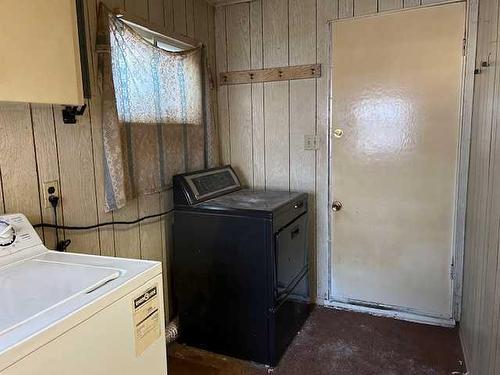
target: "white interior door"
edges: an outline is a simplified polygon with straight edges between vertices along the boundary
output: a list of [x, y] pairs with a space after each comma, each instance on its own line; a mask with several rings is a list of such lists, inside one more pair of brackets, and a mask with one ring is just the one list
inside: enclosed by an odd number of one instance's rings
[[450, 270], [452, 259], [457, 166], [460, 128], [460, 109], [465, 17], [465, 3], [449, 4], [335, 22], [333, 28], [332, 182], [332, 199], [339, 210], [332, 213], [331, 299], [347, 303], [372, 305], [439, 318], [452, 318], [452, 285]]

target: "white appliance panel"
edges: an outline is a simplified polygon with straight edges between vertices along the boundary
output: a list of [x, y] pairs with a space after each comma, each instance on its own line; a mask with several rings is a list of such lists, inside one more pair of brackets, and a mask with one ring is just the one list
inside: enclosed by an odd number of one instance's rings
[[1, 372], [2, 375], [113, 375], [166, 375], [166, 347], [164, 335], [165, 329], [163, 318], [159, 320], [160, 328], [160, 336], [140, 355], [136, 354], [135, 322], [133, 318], [134, 300], [151, 287], [158, 286], [158, 299], [159, 315], [163, 316], [162, 280], [161, 276], [157, 276], [136, 290], [55, 339]]
[[115, 269], [63, 263], [49, 262], [34, 259], [16, 263], [3, 269], [0, 273], [0, 299], [2, 305], [0, 317], [0, 335], [33, 318], [49, 309], [57, 306], [80, 294], [89, 292], [120, 276], [120, 271]]

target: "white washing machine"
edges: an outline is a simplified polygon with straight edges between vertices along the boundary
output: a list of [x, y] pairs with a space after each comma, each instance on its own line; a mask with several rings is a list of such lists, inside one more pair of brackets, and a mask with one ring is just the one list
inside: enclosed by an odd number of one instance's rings
[[166, 351], [161, 266], [159, 262], [133, 260], [49, 251], [44, 245], [34, 229], [23, 214], [0, 216], [0, 375], [126, 375], [166, 375]]

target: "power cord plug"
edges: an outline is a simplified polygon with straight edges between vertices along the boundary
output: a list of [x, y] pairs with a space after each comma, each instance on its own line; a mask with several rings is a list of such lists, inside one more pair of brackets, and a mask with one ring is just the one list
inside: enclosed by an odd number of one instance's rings
[[55, 195], [50, 195], [48, 199], [54, 209], [56, 209], [58, 205], [59, 199], [59, 197]]

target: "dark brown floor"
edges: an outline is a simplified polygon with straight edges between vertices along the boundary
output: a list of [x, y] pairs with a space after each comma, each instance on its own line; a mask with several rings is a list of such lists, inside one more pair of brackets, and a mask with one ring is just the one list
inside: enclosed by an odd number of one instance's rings
[[316, 308], [283, 357], [278, 367], [274, 369], [176, 344], [169, 347], [169, 375], [261, 375], [270, 373], [278, 375], [398, 375], [402, 374], [435, 375], [465, 374], [465, 369], [457, 330], [423, 325], [367, 315], [323, 308]]

